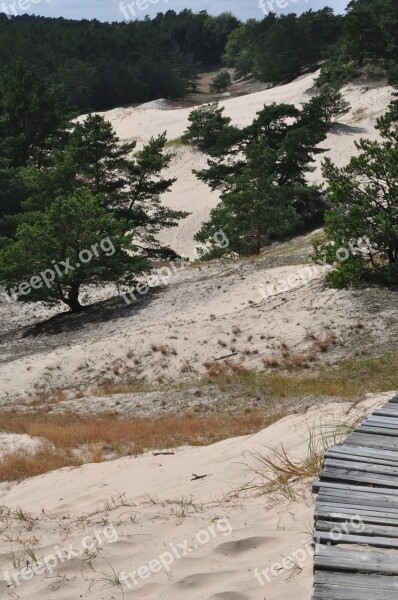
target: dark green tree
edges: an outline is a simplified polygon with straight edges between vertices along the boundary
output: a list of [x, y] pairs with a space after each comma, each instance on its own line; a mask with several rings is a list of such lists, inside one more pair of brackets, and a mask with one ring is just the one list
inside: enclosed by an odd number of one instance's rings
[[124, 225], [114, 219], [110, 213], [103, 208], [100, 197], [87, 190], [73, 196], [57, 197], [51, 204], [46, 212], [25, 215], [17, 229], [16, 241], [5, 243], [0, 253], [0, 279], [7, 289], [9, 297], [27, 301], [62, 302], [68, 306], [73, 313], [83, 310], [80, 299], [81, 285], [102, 285], [106, 283], [114, 283], [120, 285], [128, 285], [132, 283], [135, 273], [149, 269], [150, 264], [144, 257], [130, 254], [136, 249], [132, 242], [133, 232], [127, 233]]
[[21, 61], [17, 61], [0, 69], [0, 133], [8, 146], [7, 157], [12, 168], [24, 167], [28, 165], [33, 165], [40, 168], [48, 164], [54, 153], [55, 149], [60, 148], [66, 136], [65, 129], [68, 123], [67, 114], [67, 108], [64, 101], [62, 86], [42, 77], [25, 63]]
[[221, 228], [230, 241], [228, 249], [213, 248], [207, 255], [214, 257], [226, 252], [241, 254], [258, 254], [266, 241], [284, 236], [322, 215], [324, 209], [318, 190], [306, 183], [305, 174], [312, 170], [313, 154], [323, 151], [316, 146], [325, 136], [325, 131], [319, 133], [316, 122], [312, 124], [313, 129], [303, 121], [301, 111], [292, 105], [273, 105], [264, 108], [250, 126], [236, 132], [230, 139], [230, 145], [223, 148], [218, 154], [213, 150], [213, 156], [208, 162], [208, 169], [196, 173], [199, 178], [221, 192], [221, 202], [211, 213], [210, 218], [195, 238], [203, 243]]
[[230, 75], [228, 71], [223, 70], [214, 77], [211, 82], [209, 87], [210, 91], [218, 93], [226, 91], [228, 87], [232, 84], [232, 80]]
[[26, 185], [30, 185], [32, 192], [29, 202], [30, 210], [42, 210], [49, 198], [66, 191], [71, 194], [88, 189], [94, 194], [101, 194], [103, 206], [113, 214], [115, 218], [124, 222], [136, 231], [135, 243], [144, 252], [152, 256], [167, 257], [175, 255], [171, 248], [163, 247], [157, 240], [157, 235], [161, 229], [176, 227], [180, 219], [186, 217], [188, 213], [173, 210], [163, 205], [161, 201], [162, 195], [170, 190], [176, 179], [163, 177], [163, 173], [169, 165], [174, 155], [165, 151], [166, 137], [164, 133], [151, 141], [131, 157], [137, 143], [121, 144], [110, 123], [98, 115], [88, 115], [84, 122], [75, 125], [64, 152], [60, 153], [53, 168], [42, 172], [27, 172]]
[[319, 93], [315, 96], [303, 107], [310, 117], [313, 118], [319, 119], [320, 123], [324, 125], [329, 129], [331, 125], [335, 124], [340, 117], [348, 113], [351, 108], [350, 103], [345, 100], [340, 90], [328, 83], [323, 85]]
[[[111, 282], [128, 287], [137, 275], [149, 269], [152, 258], [177, 256], [171, 248], [162, 246], [158, 239], [159, 232], [165, 228], [175, 227], [187, 213], [170, 209], [162, 204], [161, 197], [172, 185], [175, 179], [166, 179], [161, 175], [173, 156], [164, 152], [166, 137], [162, 135], [152, 140], [132, 157], [131, 153], [136, 144], [120, 144], [111, 126], [102, 117], [89, 115], [84, 122], [76, 124], [64, 149], [56, 154], [53, 167], [41, 169], [29, 167], [21, 172], [27, 195], [22, 204], [22, 212], [16, 216], [16, 235], [12, 238], [0, 238], [0, 283], [16, 289], [16, 294], [20, 299], [54, 301], [63, 301], [74, 312], [82, 309], [80, 298], [81, 286]], [[92, 247], [108, 239], [114, 251], [97, 255]], [[56, 273], [50, 284], [40, 285], [36, 278], [47, 269]], [[53, 265], [70, 262], [72, 268], [60, 274]], [[91, 250], [91, 260], [84, 260], [80, 254]], [[21, 282], [31, 282], [20, 287]]]
[[325, 256], [331, 264], [336, 263], [336, 249], [341, 248], [350, 249], [358, 240], [366, 238], [369, 242], [359, 251], [350, 251], [349, 256], [345, 261], [338, 263], [336, 269], [327, 277], [332, 286], [337, 287], [368, 280], [396, 284], [398, 280], [398, 131], [387, 118], [379, 120], [379, 127], [383, 140], [382, 142], [362, 140], [356, 144], [360, 156], [353, 157], [345, 168], [339, 169], [328, 158], [324, 163], [324, 176], [329, 185], [328, 198], [331, 207], [326, 214], [326, 242], [317, 245], [317, 256]]
[[190, 113], [188, 120], [190, 124], [183, 136], [183, 141], [191, 144], [201, 150], [210, 154], [220, 154], [226, 145], [230, 146], [230, 140], [236, 135], [237, 129], [231, 126], [231, 119], [224, 115], [224, 107], [219, 107], [217, 102], [201, 106]]

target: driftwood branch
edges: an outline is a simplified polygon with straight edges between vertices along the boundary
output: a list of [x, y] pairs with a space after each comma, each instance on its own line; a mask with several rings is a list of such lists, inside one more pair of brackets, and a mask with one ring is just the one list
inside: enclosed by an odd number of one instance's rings
[[194, 481], [202, 479], [207, 477], [208, 476], [207, 474], [203, 475], [200, 475], [192, 474], [193, 476], [191, 479], [191, 481]]
[[233, 356], [235, 356], [239, 353], [237, 352], [233, 352], [233, 353], [219, 357], [220, 358], [215, 358], [214, 361], [217, 361], [232, 357]]

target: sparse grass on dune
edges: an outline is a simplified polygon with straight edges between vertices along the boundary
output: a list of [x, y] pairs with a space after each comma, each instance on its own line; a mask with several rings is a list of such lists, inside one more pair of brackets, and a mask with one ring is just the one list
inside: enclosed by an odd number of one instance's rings
[[306, 397], [310, 396], [325, 397], [333, 397], [345, 399], [356, 399], [367, 393], [381, 393], [398, 389], [398, 353], [390, 353], [379, 357], [345, 360], [337, 365], [327, 366], [320, 366], [311, 370], [289, 372], [281, 370], [258, 372], [251, 372], [239, 375], [235, 375], [222, 373], [213, 377], [204, 379], [201, 385], [217, 385], [220, 390], [226, 393], [238, 395], [243, 399], [255, 397], [272, 400]]
[[276, 500], [280, 497], [290, 500], [295, 500], [297, 496], [297, 484], [311, 480], [317, 477], [322, 470], [325, 452], [330, 448], [342, 442], [362, 419], [362, 415], [355, 415], [346, 421], [339, 421], [328, 423], [323, 423], [309, 430], [308, 436], [307, 455], [303, 458], [299, 458], [289, 455], [282, 443], [280, 449], [274, 449], [263, 452], [259, 451], [249, 452], [248, 456], [255, 461], [253, 465], [247, 467], [253, 473], [254, 478], [236, 489], [229, 492], [226, 498], [239, 496], [241, 494], [267, 495]]
[[173, 448], [183, 445], [206, 445], [232, 437], [254, 433], [268, 426], [285, 415], [281, 413], [269, 415], [252, 410], [230, 414], [191, 415], [169, 415], [156, 419], [144, 418], [120, 419], [113, 415], [97, 417], [83, 417], [71, 414], [52, 416], [48, 414], [18, 414], [12, 411], [0, 413], [0, 430], [11, 433], [24, 433], [34, 437], [39, 437], [54, 445], [48, 445], [33, 453], [21, 451], [9, 454], [0, 461], [0, 480], [17, 480], [36, 475], [66, 466], [83, 463], [79, 453], [72, 453], [78, 449], [91, 449], [90, 458], [84, 462], [100, 462], [104, 460], [104, 452], [114, 456], [137, 455], [149, 450], [164, 448]]

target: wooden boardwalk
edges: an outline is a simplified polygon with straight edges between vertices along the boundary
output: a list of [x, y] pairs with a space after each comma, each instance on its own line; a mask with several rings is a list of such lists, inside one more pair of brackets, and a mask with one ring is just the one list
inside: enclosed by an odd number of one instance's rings
[[370, 416], [348, 436], [345, 443], [334, 447], [325, 454], [324, 467], [318, 480], [314, 485], [314, 492], [318, 493], [315, 510], [314, 600], [398, 600], [398, 395]]

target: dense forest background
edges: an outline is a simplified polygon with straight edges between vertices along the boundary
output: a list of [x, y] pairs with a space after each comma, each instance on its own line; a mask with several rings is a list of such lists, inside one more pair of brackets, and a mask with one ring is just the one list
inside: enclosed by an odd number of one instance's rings
[[278, 16], [270, 12], [262, 21], [250, 20], [243, 24], [229, 12], [214, 17], [203, 11], [196, 14], [189, 9], [178, 13], [170, 10], [151, 19], [119, 23], [102, 23], [96, 20], [77, 21], [27, 16], [16, 17], [10, 20], [4, 14], [0, 14], [0, 58], [4, 82], [4, 71], [12, 69], [16, 65], [24, 65], [44, 87], [58, 85], [62, 91], [63, 103], [78, 112], [102, 109], [164, 97], [178, 99], [184, 98], [194, 87], [197, 72], [205, 66], [223, 64], [236, 69], [238, 77], [252, 75], [260, 80], [276, 84], [294, 78], [304, 69], [326, 60], [322, 75], [323, 81], [341, 82], [361, 74], [361, 69], [367, 68], [369, 76], [389, 76], [391, 83], [398, 83], [398, 13], [396, 0], [355, 0], [349, 4], [347, 15], [334, 15], [332, 8], [306, 12], [299, 16], [292, 14]]
[[205, 11], [195, 14], [188, 9], [178, 14], [171, 10], [152, 19], [123, 23], [102, 23], [96, 20], [71, 21], [61, 18], [55, 19], [27, 16], [17, 17], [9, 21], [5, 15], [0, 15], [0, 60], [3, 65], [11, 65], [23, 61], [34, 71], [38, 79], [47, 79], [63, 86], [67, 103], [81, 111], [92, 109], [104, 109], [128, 103], [141, 102], [162, 97], [169, 98], [183, 98], [192, 88], [199, 65], [220, 64], [229, 34], [241, 23], [229, 12], [212, 18]]

